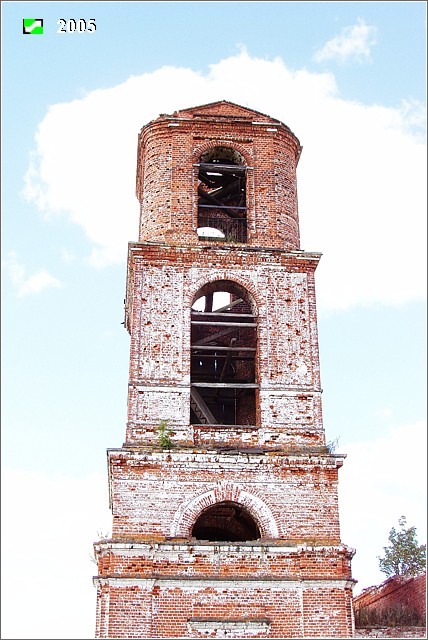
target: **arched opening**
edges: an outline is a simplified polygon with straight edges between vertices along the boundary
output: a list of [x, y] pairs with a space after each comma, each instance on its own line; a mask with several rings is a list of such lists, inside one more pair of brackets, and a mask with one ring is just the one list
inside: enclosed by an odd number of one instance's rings
[[258, 389], [256, 377], [257, 323], [257, 310], [253, 299], [245, 288], [232, 281], [221, 280], [206, 284], [197, 293], [193, 302], [191, 316], [191, 390], [190, 419], [192, 424], [256, 425], [256, 396]]
[[259, 527], [251, 515], [242, 505], [229, 501], [225, 501], [216, 504], [203, 511], [195, 523], [192, 530], [192, 536], [198, 540], [217, 541], [227, 541], [231, 542], [257, 540], [261, 537]]
[[[198, 178], [198, 235], [201, 240], [208, 239], [222, 240], [226, 242], [247, 242], [246, 172], [246, 166], [243, 156], [231, 147], [217, 146], [200, 155]], [[215, 229], [220, 231], [222, 235], [214, 233]]]

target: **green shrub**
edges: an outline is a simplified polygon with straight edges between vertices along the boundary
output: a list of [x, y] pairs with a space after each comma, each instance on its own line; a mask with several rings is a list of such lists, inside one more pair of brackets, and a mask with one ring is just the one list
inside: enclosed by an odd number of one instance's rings
[[168, 424], [167, 420], [162, 420], [158, 428], [158, 440], [159, 444], [162, 449], [170, 449], [174, 446], [170, 436], [172, 431], [168, 428]]

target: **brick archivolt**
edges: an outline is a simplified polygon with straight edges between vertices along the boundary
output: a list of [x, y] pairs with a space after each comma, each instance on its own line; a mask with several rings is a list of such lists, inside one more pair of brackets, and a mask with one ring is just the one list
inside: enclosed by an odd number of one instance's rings
[[251, 156], [252, 150], [244, 147], [233, 139], [229, 139], [219, 137], [214, 140], [211, 140], [198, 145], [193, 151], [193, 159], [194, 163], [199, 163], [201, 156], [211, 149], [218, 147], [226, 147], [238, 152], [239, 152], [244, 159], [247, 167], [251, 165], [253, 161]]
[[216, 283], [223, 282], [230, 283], [230, 290], [233, 289], [233, 284], [245, 289], [248, 294], [248, 300], [256, 313], [262, 304], [259, 298], [259, 293], [250, 278], [241, 277], [243, 275], [234, 273], [232, 278], [230, 274], [230, 270], [224, 270], [222, 269], [215, 272], [205, 273], [197, 278], [197, 280], [193, 281], [189, 292], [184, 297], [184, 304], [190, 308], [193, 304], [197, 295], [203, 287], [208, 287], [212, 284], [214, 292], [216, 289]]
[[267, 539], [277, 539], [279, 536], [278, 528], [271, 511], [261, 498], [254, 494], [242, 489], [234, 483], [228, 482], [218, 482], [214, 488], [195, 497], [191, 500], [180, 505], [175, 514], [171, 526], [170, 533], [171, 537], [180, 537], [187, 538], [191, 537], [193, 525], [204, 510], [218, 503], [225, 501], [232, 501], [246, 508], [258, 525], [262, 538]]

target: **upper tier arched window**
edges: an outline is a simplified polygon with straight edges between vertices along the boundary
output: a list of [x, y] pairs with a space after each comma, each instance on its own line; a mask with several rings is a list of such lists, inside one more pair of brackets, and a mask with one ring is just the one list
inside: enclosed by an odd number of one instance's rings
[[198, 184], [198, 234], [201, 240], [208, 239], [222, 240], [226, 242], [247, 242], [247, 221], [246, 182], [247, 168], [243, 156], [233, 148], [222, 146], [216, 146], [201, 155], [199, 161]]

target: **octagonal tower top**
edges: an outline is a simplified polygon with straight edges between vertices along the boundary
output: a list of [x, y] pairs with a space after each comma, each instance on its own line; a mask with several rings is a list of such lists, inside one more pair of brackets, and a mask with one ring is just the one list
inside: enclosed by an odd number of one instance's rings
[[140, 202], [139, 242], [150, 241], [177, 244], [227, 243], [292, 250], [300, 250], [296, 169], [302, 148], [298, 139], [285, 124], [262, 113], [225, 101], [220, 101], [201, 106], [177, 111], [170, 115], [163, 114], [143, 127], [139, 133], [136, 194]]

